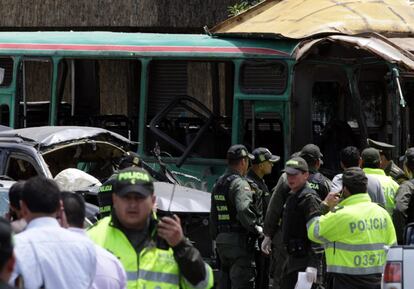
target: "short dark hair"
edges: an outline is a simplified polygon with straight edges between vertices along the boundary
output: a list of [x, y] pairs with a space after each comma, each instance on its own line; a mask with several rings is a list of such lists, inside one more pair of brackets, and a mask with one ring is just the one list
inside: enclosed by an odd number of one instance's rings
[[25, 182], [22, 191], [22, 200], [28, 208], [32, 213], [42, 213], [51, 214], [55, 212], [59, 209], [60, 203], [60, 190], [58, 186], [54, 180], [50, 179], [41, 176], [37, 176], [29, 179]]
[[0, 272], [4, 267], [9, 259], [12, 257], [13, 253], [12, 235], [12, 231], [10, 223], [5, 219], [2, 217], [0, 217]]
[[69, 225], [74, 227], [83, 228], [85, 217], [86, 212], [85, 211], [85, 203], [84, 198], [80, 195], [73, 192], [66, 191], [61, 192], [61, 196], [67, 221]]
[[24, 181], [19, 181], [15, 183], [10, 187], [8, 195], [9, 197], [9, 201], [10, 205], [17, 209], [20, 209], [20, 205], [19, 201], [21, 200], [22, 192], [24, 184]]
[[359, 166], [360, 154], [359, 149], [354, 146], [349, 146], [345, 148], [340, 152], [340, 160], [345, 168], [353, 167], [357, 167]]
[[351, 195], [363, 193], [367, 193], [367, 179], [366, 175], [362, 169], [358, 167], [351, 167], [346, 169], [345, 169], [342, 176], [343, 186], [344, 187], [346, 187]]

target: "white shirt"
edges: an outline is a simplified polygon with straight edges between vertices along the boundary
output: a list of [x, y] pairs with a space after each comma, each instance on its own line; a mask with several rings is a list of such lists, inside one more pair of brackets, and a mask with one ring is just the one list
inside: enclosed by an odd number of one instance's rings
[[[95, 244], [97, 261], [96, 268], [96, 273], [91, 289], [125, 289], [127, 284], [126, 273], [120, 261], [115, 256], [105, 249]], [[83, 229], [71, 227], [70, 226], [69, 230], [78, 233], [87, 237], [87, 235]]]
[[[383, 206], [385, 206], [385, 198], [380, 181], [371, 175], [366, 174], [367, 180], [367, 192], [369, 195], [372, 201], [373, 202], [377, 203]], [[333, 178], [332, 182], [332, 186], [331, 191], [334, 192], [338, 192], [342, 191], [343, 186], [342, 183], [342, 178], [343, 174], [338, 174]]]
[[14, 241], [15, 245], [14, 250], [17, 261], [9, 283], [13, 283], [19, 274], [23, 276], [25, 289], [39, 289], [43, 284], [48, 289], [90, 289], [95, 274], [96, 266], [96, 254], [94, 244], [86, 237], [63, 228], [59, 224], [56, 219], [49, 217], [40, 217], [32, 220], [28, 225], [26, 230], [14, 237]]

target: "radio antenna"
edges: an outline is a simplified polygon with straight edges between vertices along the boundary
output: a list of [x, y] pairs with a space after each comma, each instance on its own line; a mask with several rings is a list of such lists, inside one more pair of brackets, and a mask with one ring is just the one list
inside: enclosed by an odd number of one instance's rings
[[176, 183], [174, 183], [173, 186], [172, 192], [170, 198], [169, 204], [168, 207], [168, 211], [166, 211], [170, 213], [171, 211], [171, 207], [175, 192], [176, 187]]

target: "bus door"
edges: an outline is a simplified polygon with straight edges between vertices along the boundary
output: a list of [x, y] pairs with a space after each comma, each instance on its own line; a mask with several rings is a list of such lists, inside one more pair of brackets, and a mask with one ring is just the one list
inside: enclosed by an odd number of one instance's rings
[[295, 120], [293, 137], [294, 147], [297, 151], [307, 143], [314, 143], [318, 145], [324, 155], [324, 164], [321, 170], [327, 177], [332, 177], [341, 170], [339, 156], [342, 149], [348, 146], [355, 146], [362, 150], [367, 146], [367, 138], [393, 143], [396, 135], [392, 133], [395, 125], [392, 118], [395, 114], [394, 109], [393, 94], [388, 91], [388, 82], [386, 78], [390, 71], [386, 63], [379, 61], [373, 63], [357, 66], [315, 62], [309, 61], [304, 61], [296, 67], [295, 79], [300, 80], [295, 83], [295, 93], [293, 99], [293, 116]]
[[0, 124], [2, 125], [14, 127], [15, 123], [15, 118], [13, 117], [15, 109], [15, 97], [16, 89], [14, 84], [15, 80], [16, 69], [17, 65], [15, 60], [11, 57], [0, 57]]
[[285, 115], [286, 103], [284, 102], [257, 100], [241, 100], [242, 122], [242, 143], [251, 151], [259, 147], [267, 147], [272, 153], [281, 157], [280, 161], [276, 163], [271, 175], [265, 178], [269, 188], [272, 188], [276, 183], [281, 170], [284, 164], [284, 153], [287, 149], [285, 146], [285, 139], [284, 132], [287, 131], [286, 127], [286, 122], [283, 122], [283, 116]]
[[272, 172], [272, 175], [267, 177], [266, 182], [270, 189], [275, 185], [280, 170], [283, 166], [286, 155], [290, 152], [290, 137], [286, 137], [290, 132], [289, 110], [288, 103], [290, 93], [289, 78], [290, 64], [285, 60], [256, 60], [251, 59], [239, 61], [238, 65], [239, 73], [236, 73], [236, 86], [233, 112], [232, 135], [232, 143], [243, 143], [251, 151], [259, 147], [267, 147], [272, 153], [281, 157], [280, 162], [276, 164]]

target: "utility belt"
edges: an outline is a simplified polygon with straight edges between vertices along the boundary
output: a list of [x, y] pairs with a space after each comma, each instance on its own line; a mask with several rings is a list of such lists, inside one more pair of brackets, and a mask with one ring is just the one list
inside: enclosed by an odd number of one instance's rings
[[241, 226], [237, 225], [218, 225], [217, 228], [218, 233], [234, 233], [247, 234], [247, 230]]
[[250, 233], [246, 229], [241, 226], [237, 225], [222, 225], [218, 226], [218, 233], [236, 233], [240, 236], [234, 238], [237, 238], [240, 247], [250, 250], [257, 247], [258, 249], [258, 235]]
[[293, 256], [294, 257], [304, 257], [308, 255], [309, 254], [309, 250], [311, 250], [310, 246], [309, 246], [308, 242], [302, 239], [290, 239], [286, 245], [286, 249], [289, 255]]

